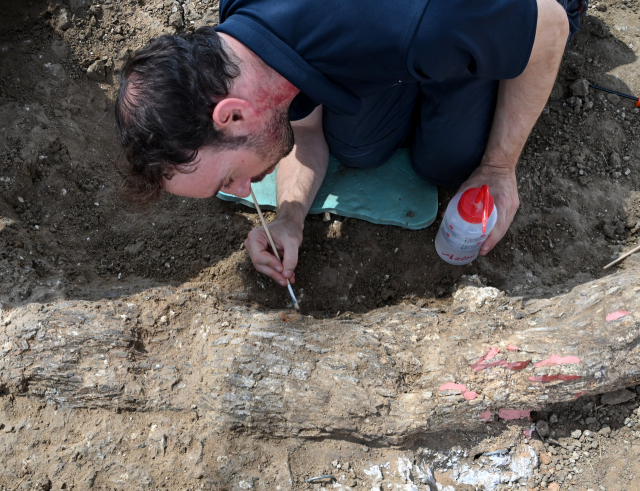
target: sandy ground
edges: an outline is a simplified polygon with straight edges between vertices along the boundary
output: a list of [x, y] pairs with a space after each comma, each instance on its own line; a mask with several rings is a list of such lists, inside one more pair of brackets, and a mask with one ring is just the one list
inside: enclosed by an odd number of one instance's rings
[[[113, 163], [119, 156], [112, 114], [117, 71], [129, 54], [152, 37], [217, 22], [217, 4], [212, 2], [112, 1], [60, 3], [0, 1], [0, 307], [6, 312], [25, 303], [70, 299], [94, 300], [140, 294], [153, 287], [202, 287], [227, 294], [227, 300], [264, 308], [287, 308], [286, 292], [253, 270], [241, 242], [260, 221], [254, 211], [215, 199], [193, 200], [168, 196], [150, 209], [133, 209], [119, 201]], [[604, 274], [600, 267], [637, 243], [640, 220], [638, 112], [631, 101], [584, 90], [581, 79], [632, 94], [640, 92], [638, 53], [640, 30], [637, 1], [593, 4], [579, 34], [568, 47], [557, 83], [517, 167], [522, 205], [508, 234], [490, 255], [462, 268], [439, 261], [432, 246], [439, 223], [423, 231], [409, 231], [350, 219], [311, 217], [307, 219], [296, 283], [304, 313], [322, 317], [346, 311], [357, 313], [404, 302], [433, 307], [449, 304], [453, 286], [462, 274], [477, 274], [509, 295], [552, 296]], [[2, 447], [0, 483], [6, 489], [135, 489], [140, 488], [203, 489], [308, 489], [302, 478], [324, 472], [341, 473], [331, 462], [350, 462], [349, 482], [370, 490], [376, 481], [362, 470], [389, 462], [387, 483], [407, 485], [395, 463], [403, 454], [414, 463], [434, 461], [431, 451], [455, 456], [491, 441], [504, 445], [522, 444], [522, 426], [489, 425], [486, 435], [443, 435], [407, 449], [370, 449], [353, 442], [258, 441], [210, 433], [198, 414], [115, 414], [102, 411], [77, 411], [43, 406], [38, 401], [0, 397], [0, 443]], [[557, 438], [571, 439], [570, 430], [609, 425], [617, 431], [594, 439], [600, 446], [578, 456], [581, 473], [571, 471], [573, 454], [560, 445], [550, 444], [557, 454], [522, 483], [531, 488], [558, 482], [566, 489], [637, 489], [627, 477], [638, 474], [635, 431], [624, 422], [636, 406], [633, 401], [608, 409], [596, 400], [580, 401], [570, 406], [543, 409], [540, 417], [546, 421], [558, 413]], [[441, 204], [445, 204], [456, 190], [440, 189]], [[550, 450], [540, 443], [534, 447], [539, 457]], [[428, 489], [416, 477], [416, 489]]]

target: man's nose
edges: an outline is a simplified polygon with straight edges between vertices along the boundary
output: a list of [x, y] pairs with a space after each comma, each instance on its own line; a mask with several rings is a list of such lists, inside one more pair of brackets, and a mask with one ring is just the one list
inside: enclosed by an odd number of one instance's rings
[[235, 193], [234, 194], [238, 197], [245, 198], [250, 196], [251, 188], [251, 179], [245, 179], [239, 183]]

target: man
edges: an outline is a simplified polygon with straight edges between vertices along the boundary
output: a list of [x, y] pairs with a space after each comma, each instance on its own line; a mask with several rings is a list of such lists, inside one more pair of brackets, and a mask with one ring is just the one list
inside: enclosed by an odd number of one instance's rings
[[499, 211], [498, 223], [480, 251], [484, 256], [505, 234], [519, 206], [515, 169], [521, 150], [551, 91], [570, 30], [575, 31], [584, 3], [564, 0], [564, 8], [555, 0], [398, 0], [390, 4], [379, 0], [305, 2], [301, 0], [222, 0], [220, 7], [220, 25], [191, 34], [158, 38], [136, 54], [124, 68], [116, 108], [119, 137], [126, 150], [128, 163], [120, 167], [128, 192], [144, 200], [156, 197], [161, 190], [183, 196], [203, 198], [215, 195], [219, 190], [242, 197], [249, 196], [251, 182], [258, 182], [278, 164], [278, 214], [269, 229], [283, 257], [282, 263], [272, 254], [263, 229], [252, 230], [245, 244], [256, 269], [284, 285], [288, 278], [293, 284], [306, 215], [324, 177], [330, 152], [345, 165], [367, 168], [383, 164], [404, 142], [411, 142], [413, 167], [419, 176], [435, 184], [468, 188], [488, 184]]

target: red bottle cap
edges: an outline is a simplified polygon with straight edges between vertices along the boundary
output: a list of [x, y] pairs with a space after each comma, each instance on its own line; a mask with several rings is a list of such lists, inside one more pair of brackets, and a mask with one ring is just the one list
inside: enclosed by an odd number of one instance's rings
[[480, 188], [473, 188], [469, 189], [463, 193], [458, 204], [458, 212], [463, 220], [469, 223], [477, 224], [482, 222], [483, 226], [483, 233], [485, 233], [487, 221], [493, 210], [494, 206], [494, 200], [490, 193], [487, 185], [484, 185]]

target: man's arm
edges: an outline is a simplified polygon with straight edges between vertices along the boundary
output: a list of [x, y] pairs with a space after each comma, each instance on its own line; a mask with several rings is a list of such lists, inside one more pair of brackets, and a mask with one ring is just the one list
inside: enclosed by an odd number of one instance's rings
[[538, 19], [535, 39], [529, 62], [523, 73], [515, 79], [501, 81], [499, 89], [496, 109], [487, 147], [481, 164], [460, 189], [461, 191], [487, 183], [494, 198], [499, 213], [496, 225], [480, 251], [481, 256], [487, 254], [505, 234], [513, 219], [519, 205], [515, 168], [526, 141], [549, 96], [555, 80], [568, 35], [569, 29], [566, 13], [556, 0], [538, 0]]
[[306, 119], [291, 123], [295, 136], [295, 145], [293, 151], [279, 163], [277, 172], [278, 216], [268, 227], [282, 258], [282, 263], [271, 253], [267, 236], [262, 227], [252, 230], [249, 234], [245, 244], [256, 270], [269, 276], [285, 287], [287, 277], [292, 284], [295, 280], [294, 269], [298, 261], [298, 250], [303, 237], [304, 220], [326, 173], [329, 157], [328, 147], [322, 130], [322, 106], [318, 106]]

